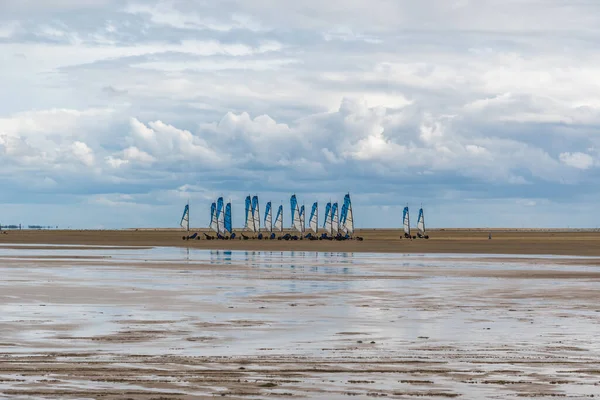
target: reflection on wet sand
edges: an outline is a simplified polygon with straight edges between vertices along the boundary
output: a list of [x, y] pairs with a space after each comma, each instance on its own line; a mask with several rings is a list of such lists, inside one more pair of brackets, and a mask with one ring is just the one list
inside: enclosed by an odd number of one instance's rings
[[600, 268], [586, 259], [452, 256], [295, 252], [217, 251], [170, 248], [0, 248], [0, 398], [82, 398], [183, 399], [222, 396], [229, 398], [282, 398], [297, 397], [331, 399], [354, 397], [492, 399], [555, 396], [588, 397], [598, 393], [600, 380], [599, 301]]

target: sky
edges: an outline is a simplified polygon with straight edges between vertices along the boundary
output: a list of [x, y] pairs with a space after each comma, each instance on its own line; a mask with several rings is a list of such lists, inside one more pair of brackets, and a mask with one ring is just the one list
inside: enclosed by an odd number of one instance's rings
[[192, 227], [208, 226], [211, 203], [220, 195], [232, 201], [234, 226], [243, 226], [244, 196], [258, 194], [262, 203], [284, 204], [289, 222], [289, 197], [293, 192], [307, 207], [318, 200], [322, 214], [328, 200], [342, 202], [345, 192], [351, 192], [356, 227], [401, 227], [402, 208], [409, 204], [413, 222], [422, 204], [428, 227], [599, 227], [600, 173], [600, 2], [588, 0], [346, 0], [281, 2], [274, 0], [171, 1], [75, 0], [1, 0], [0, 7], [0, 224], [49, 225], [70, 228], [177, 227], [186, 201], [190, 201]]

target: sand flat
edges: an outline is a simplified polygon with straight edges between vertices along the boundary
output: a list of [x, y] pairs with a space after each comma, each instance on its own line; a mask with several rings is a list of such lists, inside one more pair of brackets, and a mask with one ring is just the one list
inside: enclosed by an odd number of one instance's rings
[[175, 248], [69, 248], [46, 246], [37, 249], [0, 247], [0, 255], [11, 261], [0, 265], [0, 398], [198, 399], [220, 397], [237, 399], [280, 398], [346, 399], [382, 397], [400, 399], [421, 398], [514, 399], [562, 396], [585, 398], [597, 393], [600, 380], [600, 344], [597, 327], [600, 320], [600, 267], [577, 257], [494, 257], [403, 254], [227, 251]]
[[[185, 247], [202, 249], [272, 251], [362, 252], [377, 253], [458, 253], [481, 254], [520, 254], [539, 255], [544, 254], [590, 256], [600, 256], [600, 231], [568, 230], [549, 230], [507, 229], [503, 230], [459, 229], [429, 230], [430, 240], [400, 240], [401, 230], [373, 229], [357, 230], [356, 234], [363, 237], [365, 241], [280, 241], [238, 240], [228, 241], [182, 240], [183, 231], [174, 229], [168, 230], [149, 229], [147, 230], [95, 230], [9, 231], [5, 234], [0, 234], [0, 245], [19, 247], [26, 244], [42, 250], [48, 244], [55, 244], [67, 247], [81, 247], [104, 246], [108, 248], [116, 246], [141, 247], [164, 246]], [[193, 229], [203, 238], [205, 229]], [[493, 240], [487, 239], [491, 231]]]

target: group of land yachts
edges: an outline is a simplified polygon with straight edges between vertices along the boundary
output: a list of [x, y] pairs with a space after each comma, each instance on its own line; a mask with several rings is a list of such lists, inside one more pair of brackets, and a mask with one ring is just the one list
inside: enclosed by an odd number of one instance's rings
[[[232, 210], [231, 201], [224, 203], [223, 197], [219, 197], [211, 206], [210, 229], [215, 232], [216, 237], [204, 232], [204, 237], [209, 240], [217, 239], [226, 240], [237, 238], [246, 240], [250, 239], [267, 240], [358, 240], [362, 241], [363, 237], [355, 236], [354, 219], [352, 204], [349, 193], [344, 196], [342, 207], [338, 215], [338, 202], [331, 202], [326, 203], [324, 222], [320, 230], [318, 217], [319, 211], [318, 202], [313, 202], [308, 227], [310, 231], [307, 232], [305, 206], [299, 204], [295, 194], [290, 197], [291, 221], [291, 232], [284, 232], [284, 218], [283, 205], [279, 205], [275, 218], [273, 220], [273, 207], [270, 201], [266, 203], [262, 227], [261, 223], [259, 201], [258, 196], [247, 196], [245, 202], [245, 223], [242, 234], [238, 237], [232, 227]], [[404, 238], [429, 238], [425, 233], [423, 208], [420, 209], [417, 226], [418, 232], [416, 236], [411, 236], [410, 227], [409, 208], [405, 207], [403, 212]], [[189, 203], [185, 206], [180, 226], [189, 232], [190, 228], [189, 221], [190, 210]], [[184, 236], [183, 239], [201, 239], [195, 232], [193, 235]]]

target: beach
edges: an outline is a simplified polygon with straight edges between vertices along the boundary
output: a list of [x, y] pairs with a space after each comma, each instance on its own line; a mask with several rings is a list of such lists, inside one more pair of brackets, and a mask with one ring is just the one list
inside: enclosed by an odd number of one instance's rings
[[178, 400], [220, 398], [236, 399], [289, 398], [331, 399], [370, 398], [416, 399], [420, 398], [505, 399], [567, 397], [589, 398], [598, 393], [600, 356], [597, 326], [600, 322], [600, 269], [591, 257], [451, 254], [393, 254], [349, 252], [210, 250], [180, 247], [135, 247], [123, 240], [128, 247], [102, 245], [0, 244], [0, 398]]
[[[182, 240], [182, 236], [189, 234], [183, 230], [137, 229], [127, 230], [22, 230], [8, 231], [0, 236], [0, 244], [32, 244], [150, 246], [186, 247], [200, 249], [267, 251], [367, 252], [376, 253], [459, 253], [482, 254], [527, 254], [534, 255], [543, 254], [589, 256], [600, 256], [600, 231], [568, 230], [485, 229], [456, 229], [428, 230], [429, 239], [399, 239], [403, 231], [388, 229], [365, 229], [356, 231], [356, 236], [364, 237], [364, 241], [325, 241], [231, 240], [227, 241], [203, 240], [205, 229], [192, 229], [190, 233], [198, 233], [202, 240]], [[491, 232], [492, 240], [487, 238]], [[236, 231], [239, 237], [242, 231]]]

